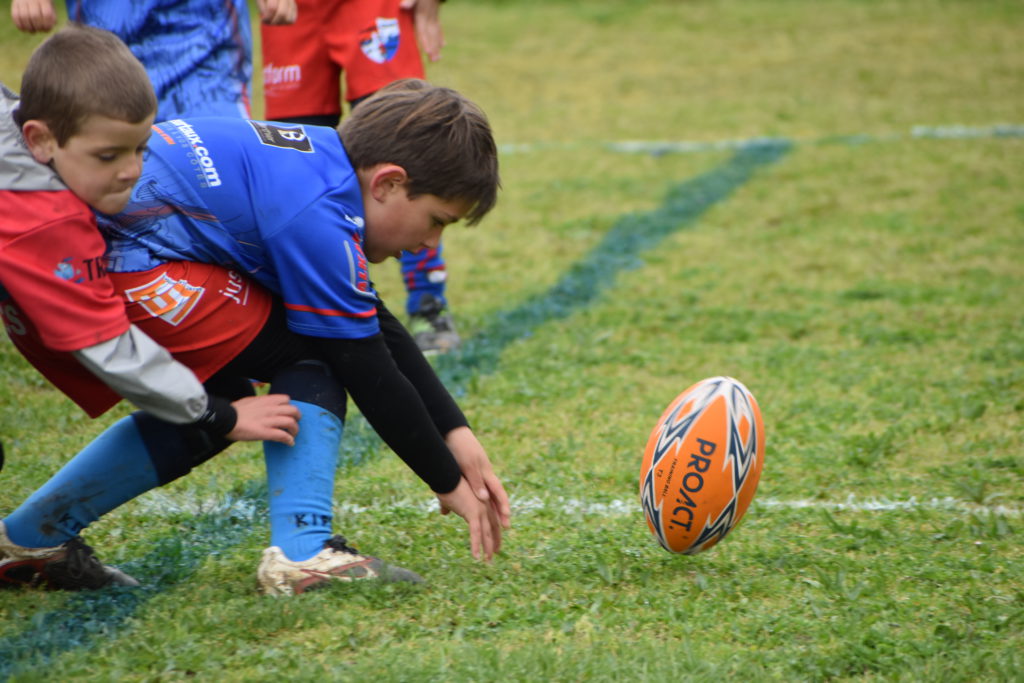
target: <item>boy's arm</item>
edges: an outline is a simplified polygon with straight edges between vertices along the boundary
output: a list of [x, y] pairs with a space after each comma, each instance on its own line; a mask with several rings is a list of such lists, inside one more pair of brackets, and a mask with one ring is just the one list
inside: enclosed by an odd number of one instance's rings
[[381, 334], [361, 339], [306, 337], [318, 351], [374, 429], [394, 452], [436, 493], [448, 493], [455, 489], [461, 478], [461, 471], [414, 386], [396, 365]]
[[420, 49], [427, 54], [431, 62], [439, 61], [441, 50], [445, 44], [439, 16], [439, 5], [441, 0], [402, 0], [400, 4], [401, 9], [414, 11], [414, 24]]
[[[197, 422], [206, 414], [208, 422], [215, 422], [228, 426], [220, 433], [226, 433], [234, 423], [233, 410], [217, 410], [217, 406], [210, 406], [206, 392], [194, 374], [181, 368], [168, 352], [135, 326], [131, 325], [125, 332], [108, 340], [73, 352], [78, 361], [118, 394], [140, 408], [163, 420], [178, 424]], [[160, 387], [160, 392], [154, 391], [153, 387]]]
[[459, 464], [436, 428], [416, 389], [397, 367], [381, 333], [368, 338], [353, 340], [309, 337], [369, 422], [383, 439], [438, 496], [444, 511], [451, 510], [463, 517], [469, 526], [471, 547], [475, 557], [489, 560], [501, 545], [501, 523], [495, 510], [475, 496], [469, 482], [463, 477]]
[[508, 497], [499, 479], [494, 473], [486, 452], [471, 430], [464, 415], [408, 331], [380, 301], [377, 307], [379, 324], [387, 346], [400, 370], [414, 385], [431, 415], [435, 425], [443, 436], [478, 500], [489, 503], [503, 526], [510, 527], [510, 505]]
[[125, 332], [109, 340], [72, 352], [73, 356], [89, 371], [118, 394], [139, 408], [159, 418], [175, 424], [192, 424], [216, 436], [224, 436], [230, 440], [271, 440], [293, 445], [297, 429], [298, 409], [289, 404], [286, 396], [270, 396], [243, 398], [232, 403], [226, 399], [208, 394], [193, 373], [133, 324]]
[[386, 344], [399, 369], [410, 381], [418, 392], [439, 432], [445, 436], [454, 429], [468, 426], [468, 421], [408, 331], [386, 307], [381, 301], [377, 303], [377, 318]]

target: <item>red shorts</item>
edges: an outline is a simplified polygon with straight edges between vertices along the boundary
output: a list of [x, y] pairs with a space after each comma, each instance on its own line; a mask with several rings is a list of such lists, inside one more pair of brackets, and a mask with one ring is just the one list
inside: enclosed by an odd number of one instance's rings
[[400, 78], [424, 78], [424, 70], [415, 35], [412, 10], [399, 10], [400, 0], [298, 0], [298, 20], [293, 25], [261, 26], [266, 119], [274, 119], [339, 114], [341, 110], [340, 75], [345, 74], [345, 100], [352, 101], [368, 95]]
[[[182, 262], [166, 264], [153, 270], [133, 273], [107, 273], [124, 300], [129, 320], [169, 351], [177, 360], [191, 369], [202, 382], [207, 380], [248, 346], [263, 327], [270, 313], [272, 297], [265, 289], [232, 271], [209, 264]], [[41, 373], [92, 417], [97, 417], [115, 405], [121, 398], [82, 366], [71, 354], [46, 348], [33, 328], [26, 326], [22, 333], [10, 336], [21, 352]]]
[[261, 286], [236, 272], [211, 264], [175, 261], [149, 271], [130, 273], [108, 273], [116, 289], [123, 297], [129, 320], [173, 354], [176, 359], [191, 369], [201, 381], [205, 381], [245, 349], [266, 323], [272, 304], [272, 295]]
[[80, 364], [71, 352], [54, 350], [43, 345], [41, 333], [26, 313], [12, 301], [8, 299], [2, 307], [5, 328], [15, 347], [44, 377], [82, 408], [92, 418], [98, 417], [119, 402], [121, 397]]

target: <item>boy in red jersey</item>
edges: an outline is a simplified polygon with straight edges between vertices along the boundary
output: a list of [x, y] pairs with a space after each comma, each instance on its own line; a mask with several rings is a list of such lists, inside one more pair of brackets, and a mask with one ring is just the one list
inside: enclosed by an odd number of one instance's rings
[[[168, 449], [163, 464], [154, 464], [157, 479], [176, 478], [236, 440], [271, 440], [291, 445], [297, 430], [298, 411], [284, 395], [256, 397], [242, 382], [218, 387], [216, 395], [207, 392], [196, 375], [130, 322], [102, 264], [105, 247], [91, 210], [118, 211], [125, 206], [141, 171], [141, 159], [156, 109], [156, 100], [143, 67], [116, 37], [105, 31], [75, 26], [55, 34], [36, 50], [24, 76], [23, 102], [0, 85], [0, 307], [9, 336], [22, 353], [36, 366], [47, 364], [47, 377], [68, 374], [72, 397], [94, 418], [124, 397], [145, 411], [119, 421], [105, 435], [108, 447], [124, 448], [125, 453], [145, 451], [144, 438], [152, 428], [181, 449]], [[55, 584], [73, 588], [135, 583], [131, 577], [101, 564], [77, 537], [50, 548], [17, 543], [0, 525], [0, 565], [10, 568], [19, 548], [32, 549], [30, 574], [46, 564]], [[68, 566], [87, 569], [79, 578], [69, 576]]]

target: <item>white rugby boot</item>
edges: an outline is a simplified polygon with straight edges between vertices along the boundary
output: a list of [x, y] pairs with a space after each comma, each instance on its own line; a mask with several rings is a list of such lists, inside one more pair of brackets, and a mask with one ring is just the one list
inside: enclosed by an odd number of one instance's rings
[[361, 554], [355, 549], [347, 545], [347, 540], [338, 534], [325, 543], [324, 550], [307, 560], [297, 562], [288, 559], [278, 546], [265, 548], [257, 572], [258, 582], [266, 595], [293, 595], [324, 587], [334, 581], [349, 582], [360, 580], [375, 579], [388, 582], [424, 583], [424, 579], [413, 571], [388, 564], [377, 558]]

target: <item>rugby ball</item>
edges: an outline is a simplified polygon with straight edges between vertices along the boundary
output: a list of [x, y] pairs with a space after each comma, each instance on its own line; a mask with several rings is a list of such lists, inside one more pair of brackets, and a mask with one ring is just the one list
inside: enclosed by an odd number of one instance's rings
[[674, 553], [695, 554], [710, 548], [725, 537], [740, 521], [752, 501], [762, 472], [765, 444], [764, 428], [759, 407], [751, 392], [740, 382], [730, 377], [720, 376], [705, 379], [684, 390], [664, 411], [647, 441], [640, 470], [639, 485], [641, 501], [646, 521], [653, 535], [664, 548]]

